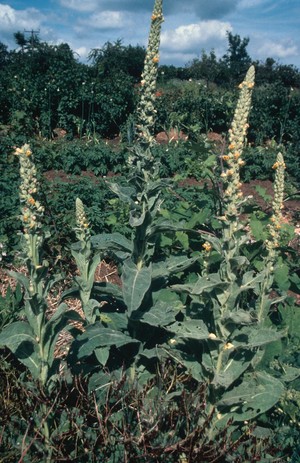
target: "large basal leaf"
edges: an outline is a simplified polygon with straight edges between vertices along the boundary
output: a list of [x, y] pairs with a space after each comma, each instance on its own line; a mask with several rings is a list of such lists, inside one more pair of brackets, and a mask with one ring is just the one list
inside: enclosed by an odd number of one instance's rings
[[150, 287], [151, 283], [152, 274], [152, 270], [151, 266], [138, 268], [135, 264], [131, 259], [128, 259], [124, 262], [122, 276], [122, 281], [123, 297], [129, 313], [129, 315], [140, 307], [146, 293]]
[[126, 313], [112, 312], [104, 313], [106, 312], [101, 312], [100, 317], [102, 324], [104, 324], [108, 327], [114, 330], [124, 332], [127, 330], [128, 326], [128, 320], [127, 315]]
[[138, 320], [147, 324], [154, 327], [165, 327], [175, 322], [175, 317], [177, 313], [174, 309], [172, 305], [164, 301], [157, 301], [155, 305], [151, 307], [149, 311], [144, 313], [140, 312], [136, 312], [131, 319]]
[[77, 340], [81, 345], [79, 348], [78, 357], [80, 358], [90, 356], [94, 351], [96, 349], [100, 347], [108, 347], [115, 346], [118, 348], [129, 344], [136, 343], [140, 342], [123, 333], [119, 331], [109, 328], [104, 327], [101, 323], [95, 323], [95, 324], [88, 326], [86, 330], [82, 335], [78, 336]]
[[192, 284], [174, 285], [171, 286], [172, 290], [179, 292], [187, 292], [194, 295], [200, 295], [205, 292], [210, 292], [216, 289], [226, 289], [228, 283], [221, 280], [219, 274], [211, 274], [206, 277], [199, 277], [196, 283]]
[[277, 403], [284, 391], [284, 386], [282, 382], [264, 372], [258, 372], [246, 375], [240, 385], [225, 393], [222, 398], [217, 404], [217, 407], [222, 414], [222, 409], [225, 412], [222, 421], [224, 420], [228, 421], [231, 417], [236, 421], [240, 421], [251, 420], [255, 418], [259, 415], [269, 410]]
[[197, 260], [197, 258], [189, 258], [183, 255], [184, 256], [172, 256], [168, 258], [161, 262], [154, 263], [152, 267], [152, 278], [154, 279], [156, 278], [167, 277], [172, 274], [180, 272], [185, 270], [195, 263]]
[[7, 273], [11, 276], [17, 281], [18, 281], [23, 288], [27, 290], [29, 289], [30, 281], [28, 277], [23, 274], [18, 272], [11, 271]]
[[103, 366], [105, 366], [107, 361], [109, 357], [110, 351], [110, 347], [105, 346], [103, 347], [99, 347], [94, 350], [95, 355], [99, 363]]
[[231, 311], [225, 314], [223, 318], [222, 319], [223, 324], [232, 323], [238, 326], [241, 325], [250, 325], [254, 323], [255, 319], [254, 315], [250, 313], [250, 312], [243, 309], [240, 309], [236, 311]]
[[216, 371], [212, 383], [218, 385], [228, 388], [245, 372], [250, 365], [253, 359], [256, 354], [252, 351], [244, 351], [240, 352], [230, 350], [228, 351], [224, 351], [223, 354], [222, 363], [221, 367], [217, 373]]
[[91, 296], [102, 299], [104, 295], [110, 296], [115, 299], [121, 301], [123, 301], [123, 294], [121, 288], [117, 285], [112, 283], [104, 282], [95, 282], [93, 286]]
[[131, 204], [133, 203], [133, 199], [132, 198], [135, 194], [135, 190], [133, 187], [123, 186], [117, 183], [109, 183], [109, 188], [118, 196], [121, 201]]
[[253, 326], [243, 327], [239, 330], [235, 332], [235, 334], [232, 339], [232, 342], [237, 349], [242, 348], [250, 349], [259, 347], [264, 346], [270, 343], [280, 339], [286, 335], [286, 331], [277, 331], [274, 329], [257, 325]]
[[263, 272], [256, 274], [251, 271], [247, 271], [243, 276], [242, 283], [240, 287], [240, 292], [247, 291], [250, 289], [254, 289], [257, 287], [258, 283], [260, 283], [264, 280], [265, 276]]
[[79, 314], [74, 310], [69, 310], [69, 308], [65, 303], [61, 303], [52, 316], [47, 322], [44, 329], [44, 335], [43, 339], [44, 345], [44, 353], [47, 357], [49, 365], [51, 365], [53, 361], [54, 357], [54, 353], [55, 345], [57, 338], [61, 331], [68, 326], [70, 321], [83, 321]]
[[175, 334], [175, 337], [190, 339], [201, 340], [209, 339], [209, 332], [205, 324], [202, 320], [190, 319], [192, 320], [188, 320], [174, 323], [169, 329]]
[[185, 231], [186, 229], [183, 223], [178, 222], [178, 223], [173, 222], [165, 219], [158, 219], [152, 226], [148, 227], [147, 232], [147, 238], [149, 238], [161, 233], [173, 231], [175, 232], [178, 231]]
[[109, 250], [122, 251], [130, 253], [132, 252], [132, 242], [125, 237], [121, 234], [116, 232], [116, 233], [107, 234], [105, 233], [97, 235], [91, 237], [92, 247], [98, 250]]
[[12, 352], [18, 359], [22, 363], [27, 366], [31, 373], [37, 379], [39, 375], [40, 361], [37, 355], [37, 343], [35, 339], [35, 336], [30, 326], [27, 322], [18, 321], [4, 327], [0, 334], [0, 346], [5, 346], [12, 351]]

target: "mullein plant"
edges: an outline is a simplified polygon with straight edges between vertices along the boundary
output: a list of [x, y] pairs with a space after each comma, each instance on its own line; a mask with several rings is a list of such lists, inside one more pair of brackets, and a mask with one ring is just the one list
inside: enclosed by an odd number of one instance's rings
[[[55, 390], [59, 377], [60, 360], [56, 359], [54, 353], [56, 341], [60, 332], [68, 325], [70, 319], [78, 319], [77, 313], [70, 311], [66, 314], [68, 308], [65, 304], [61, 304], [49, 320], [46, 315], [47, 307], [47, 297], [51, 288], [60, 278], [56, 277], [48, 277], [48, 262], [42, 259], [42, 251], [44, 240], [43, 228], [42, 224], [44, 209], [38, 199], [39, 187], [36, 168], [33, 159], [33, 155], [29, 145], [25, 144], [22, 148], [17, 148], [15, 154], [19, 158], [21, 183], [20, 188], [21, 216], [23, 228], [23, 250], [28, 276], [15, 272], [9, 273], [20, 283], [24, 291], [24, 314], [27, 319], [14, 322], [4, 327], [0, 334], [0, 346], [5, 346], [10, 349], [20, 362], [26, 366], [42, 393], [48, 395]], [[36, 423], [36, 428], [41, 430], [44, 437], [47, 456], [45, 462], [52, 462], [51, 423], [51, 407], [41, 401], [41, 416]]]
[[[102, 306], [99, 318], [95, 323], [89, 324], [77, 340], [79, 348], [78, 353], [80, 359], [94, 354], [99, 361], [100, 367], [109, 367], [115, 374], [115, 369], [121, 372], [119, 364], [115, 360], [114, 346], [125, 351], [125, 346], [129, 346], [124, 359], [124, 366], [128, 366], [131, 379], [140, 373], [138, 362], [143, 362], [142, 351], [156, 345], [163, 327], [169, 325], [182, 307], [180, 297], [169, 291], [167, 297], [164, 291], [170, 279], [170, 275], [183, 271], [194, 263], [197, 258], [190, 258], [185, 255], [169, 256], [156, 261], [154, 256], [160, 234], [167, 231], [176, 231], [183, 228], [182, 224], [174, 224], [160, 216], [159, 212], [162, 201], [162, 191], [170, 182], [166, 179], [160, 179], [153, 154], [153, 148], [156, 142], [153, 134], [155, 119], [155, 97], [161, 25], [163, 20], [162, 7], [162, 0], [155, 0], [141, 84], [141, 93], [135, 116], [135, 137], [132, 145], [127, 167], [126, 183], [108, 183], [111, 189], [123, 203], [127, 203], [129, 207], [129, 225], [132, 231], [131, 240], [119, 233], [102, 234], [91, 236], [91, 240], [93, 252], [99, 252], [118, 263], [121, 276], [121, 287], [115, 284], [106, 282], [95, 282], [91, 293], [96, 295], [98, 300], [109, 303]], [[71, 348], [69, 355], [70, 361], [77, 355], [76, 349]], [[133, 346], [139, 346], [139, 355], [132, 356]], [[77, 242], [72, 248], [80, 252], [81, 244]], [[96, 385], [91, 378], [91, 389]], [[172, 304], [167, 301], [168, 297], [172, 298]], [[99, 381], [95, 372], [95, 382]]]
[[[242, 158], [243, 150], [246, 142], [246, 138], [248, 127], [248, 119], [251, 107], [251, 99], [254, 86], [255, 72], [254, 66], [251, 66], [248, 71], [243, 82], [239, 86], [240, 93], [235, 111], [233, 121], [229, 133], [229, 141], [227, 153], [222, 155], [221, 160], [223, 167], [223, 171], [221, 175], [223, 186], [223, 214], [220, 218], [222, 226], [222, 241], [217, 243], [216, 250], [223, 256], [223, 262], [220, 267], [219, 275], [222, 282], [227, 285], [227, 289], [219, 298], [220, 307], [218, 309], [218, 317], [220, 321], [225, 318], [234, 310], [238, 309], [239, 289], [240, 285], [238, 281], [242, 275], [248, 263], [247, 258], [241, 255], [241, 246], [250, 239], [249, 233], [240, 219], [243, 204], [245, 200], [241, 189], [242, 185], [240, 178], [240, 169], [245, 163]], [[221, 321], [216, 328], [219, 336], [228, 336], [228, 331], [225, 325]], [[207, 237], [208, 242], [211, 239]]]
[[132, 155], [129, 158], [129, 165], [134, 173], [142, 176], [141, 180], [144, 182], [153, 179], [153, 175], [157, 176], [156, 166], [150, 149], [155, 145], [156, 141], [153, 133], [154, 129], [156, 109], [155, 108], [157, 72], [158, 72], [161, 25], [164, 21], [162, 9], [162, 0], [156, 0], [151, 18], [151, 22], [148, 43], [140, 85], [140, 96], [138, 105], [136, 109], [136, 137]]
[[[169, 183], [168, 179], [159, 179], [158, 168], [153, 155], [153, 148], [156, 143], [154, 135], [155, 113], [155, 99], [157, 74], [159, 59], [159, 50], [161, 26], [163, 21], [162, 0], [155, 0], [151, 21], [148, 45], [144, 64], [144, 68], [141, 78], [141, 93], [135, 116], [135, 136], [127, 164], [128, 171], [126, 185], [111, 183], [110, 188], [118, 195], [120, 200], [129, 204], [129, 224], [132, 229], [132, 240], [128, 242], [117, 234], [112, 234], [109, 238], [98, 236], [92, 237], [93, 245], [100, 250], [108, 249], [111, 244], [113, 248], [113, 254], [122, 260], [122, 282], [123, 298], [130, 314], [142, 305], [146, 307], [151, 298], [147, 298], [153, 278], [152, 265], [152, 260], [158, 237], [161, 232], [180, 229], [180, 225], [167, 223], [167, 221], [158, 216], [162, 200], [162, 191]], [[163, 271], [166, 272], [166, 265]], [[119, 253], [115, 251], [119, 248]]]
[[264, 259], [264, 266], [265, 270], [263, 282], [261, 282], [260, 295], [258, 302], [257, 315], [259, 321], [264, 322], [269, 312], [272, 305], [281, 301], [284, 297], [280, 297], [272, 300], [270, 297], [270, 291], [272, 287], [274, 276], [274, 270], [276, 266], [282, 223], [282, 214], [284, 194], [284, 174], [286, 167], [282, 153], [278, 152], [276, 161], [272, 167], [275, 171], [274, 190], [274, 196], [272, 204], [272, 213], [268, 227], [268, 237], [265, 242], [265, 246], [267, 254]]
[[[91, 246], [91, 233], [89, 224], [83, 203], [80, 198], [77, 198], [75, 203], [76, 209], [76, 226], [75, 230], [76, 236], [79, 242], [79, 248], [70, 250], [76, 262], [80, 275], [75, 277], [79, 292], [83, 312], [87, 323], [92, 323], [96, 321], [97, 315], [97, 307], [99, 307], [99, 303], [95, 300], [91, 299], [91, 294], [94, 282], [95, 272], [98, 265], [100, 263], [101, 257], [100, 253], [93, 253]], [[69, 293], [65, 292], [64, 297]]]
[[[171, 286], [176, 292], [188, 292], [193, 304], [201, 309], [189, 319], [188, 312], [183, 322], [173, 324], [170, 328], [174, 333], [171, 355], [184, 365], [187, 361], [181, 352], [180, 339], [184, 337], [187, 344], [190, 340], [189, 356], [193, 352], [194, 363], [198, 360], [198, 371], [195, 367], [195, 378], [206, 382], [208, 386], [207, 414], [214, 416], [209, 434], [210, 438], [230, 421], [239, 422], [253, 419], [259, 414], [271, 408], [279, 400], [284, 388], [280, 381], [256, 369], [266, 345], [282, 337], [282, 333], [260, 322], [257, 306], [262, 290], [262, 284], [266, 278], [266, 270], [254, 272], [243, 252], [243, 247], [250, 238], [246, 225], [240, 219], [243, 204], [246, 200], [241, 192], [240, 169], [244, 164], [242, 157], [248, 126], [248, 118], [251, 105], [251, 96], [254, 85], [255, 67], [251, 66], [239, 87], [240, 93], [233, 121], [229, 133], [229, 143], [227, 153], [222, 155], [223, 171], [221, 175], [223, 183], [223, 215], [219, 217], [221, 226], [220, 237], [203, 234], [205, 241], [202, 246], [203, 262], [203, 270], [195, 283]], [[275, 189], [277, 193], [275, 211], [270, 227], [270, 235], [272, 239], [267, 245], [269, 252], [269, 260], [274, 261], [273, 245], [277, 242], [279, 199], [282, 189], [277, 180]], [[280, 160], [276, 165], [280, 170], [283, 165]], [[265, 295], [271, 286], [265, 286]], [[259, 389], [259, 394], [252, 393]]]

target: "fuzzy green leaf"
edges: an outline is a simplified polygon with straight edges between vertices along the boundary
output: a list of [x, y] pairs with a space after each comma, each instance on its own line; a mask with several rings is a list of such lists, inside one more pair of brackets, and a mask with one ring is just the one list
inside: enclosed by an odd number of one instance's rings
[[0, 334], [0, 346], [5, 346], [10, 349], [20, 362], [27, 366], [34, 377], [38, 379], [41, 364], [37, 354], [37, 343], [31, 327], [27, 322], [18, 321], [4, 327]]
[[47, 360], [50, 367], [54, 359], [54, 354], [55, 344], [59, 334], [64, 329], [69, 325], [69, 320], [82, 321], [82, 319], [78, 313], [74, 310], [69, 310], [69, 308], [66, 304], [62, 303], [58, 307], [53, 315], [47, 322], [45, 326], [43, 339], [44, 347], [44, 353], [47, 358]]
[[230, 411], [226, 413], [223, 419], [227, 421], [231, 417], [238, 421], [250, 420], [267, 411], [273, 407], [278, 401], [284, 391], [284, 387], [281, 381], [263, 372], [257, 372], [245, 376], [243, 381], [240, 385], [225, 393], [222, 398], [217, 404], [217, 408], [221, 411], [223, 407], [227, 408], [230, 407]]
[[110, 349], [110, 347], [104, 346], [106, 347], [102, 347], [96, 348], [94, 352], [97, 359], [101, 365], [105, 366], [107, 361], [109, 357]]
[[255, 352], [251, 351], [231, 351], [223, 351], [222, 365], [219, 371], [214, 374], [213, 384], [219, 385], [228, 388], [246, 371], [255, 355]]
[[233, 337], [232, 341], [236, 348], [245, 348], [250, 349], [259, 347], [264, 346], [272, 342], [280, 339], [287, 334], [283, 331], [277, 331], [271, 328], [256, 326], [250, 326], [248, 327], [244, 327], [237, 331]]
[[91, 355], [94, 351], [96, 349], [100, 347], [106, 347], [115, 346], [118, 348], [129, 344], [136, 343], [140, 342], [123, 333], [109, 328], [105, 328], [101, 323], [95, 323], [95, 324], [88, 326], [86, 330], [82, 335], [78, 336], [77, 341], [82, 344], [79, 348], [78, 358], [86, 357]]
[[197, 258], [189, 258], [186, 256], [170, 256], [163, 261], [159, 262], [153, 264], [152, 269], [152, 278], [154, 279], [164, 277], [168, 277], [168, 276], [185, 270], [195, 263], [197, 260]]
[[133, 203], [133, 199], [132, 198], [135, 193], [135, 189], [131, 187], [123, 186], [117, 183], [109, 183], [109, 188], [118, 196], [121, 201], [131, 204]]
[[195, 295], [199, 295], [205, 292], [210, 292], [216, 289], [225, 289], [228, 285], [229, 284], [223, 281], [222, 281], [219, 275], [220, 274], [211, 274], [206, 277], [199, 277], [193, 288], [191, 293]]
[[116, 232], [116, 233], [107, 234], [105, 233], [93, 236], [91, 238], [92, 245], [94, 249], [101, 250], [109, 250], [124, 251], [130, 253], [132, 252], [132, 242], [125, 237], [121, 234]]
[[174, 333], [176, 337], [189, 339], [202, 340], [208, 339], [209, 335], [209, 332], [205, 323], [201, 320], [192, 319], [181, 322], [176, 322], [170, 327], [170, 331]]
[[138, 268], [131, 259], [127, 259], [124, 263], [123, 267], [122, 278], [122, 283], [123, 295], [124, 301], [128, 309], [129, 314], [138, 309], [141, 305], [145, 295], [149, 288], [150, 288], [152, 275], [152, 270], [151, 266]]
[[142, 322], [146, 323], [151, 326], [158, 327], [165, 327], [169, 325], [175, 321], [175, 316], [177, 312], [174, 309], [172, 305], [164, 301], [157, 301], [155, 305], [150, 308], [152, 309], [148, 312], [139, 314], [139, 311], [132, 319], [138, 319]]

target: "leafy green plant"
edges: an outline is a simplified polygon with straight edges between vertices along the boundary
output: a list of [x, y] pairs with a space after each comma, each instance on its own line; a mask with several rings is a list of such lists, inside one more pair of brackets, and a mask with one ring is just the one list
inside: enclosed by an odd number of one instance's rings
[[[35, 166], [32, 160], [32, 152], [27, 144], [21, 148], [17, 148], [16, 153], [19, 157], [20, 163], [20, 174], [22, 181], [20, 188], [20, 198], [22, 205], [22, 222], [24, 227], [23, 244], [28, 276], [15, 272], [10, 272], [24, 289], [24, 312], [26, 320], [13, 322], [3, 328], [0, 334], [0, 346], [4, 346], [10, 349], [19, 361], [27, 367], [33, 377], [45, 391], [53, 389], [59, 372], [59, 360], [54, 357], [54, 349], [56, 340], [61, 329], [67, 326], [69, 319], [75, 314], [69, 311], [66, 315], [67, 305], [61, 304], [53, 315], [48, 321], [46, 314], [47, 303], [46, 299], [50, 289], [58, 278], [47, 278], [47, 271], [48, 263], [41, 260], [41, 251], [44, 237], [43, 236], [41, 220], [43, 216], [44, 208], [37, 199], [38, 185]], [[48, 445], [47, 461], [51, 462], [52, 454], [52, 447], [50, 441], [50, 426], [47, 411], [43, 406], [44, 417], [42, 426], [44, 439]]]
[[3, 329], [7, 325], [17, 320], [20, 316], [23, 305], [23, 295], [21, 287], [18, 283], [16, 287], [17, 288], [13, 289], [9, 285], [6, 290], [5, 295], [0, 295], [0, 328]]
[[72, 254], [75, 259], [79, 272], [79, 276], [75, 277], [76, 284], [78, 285], [80, 298], [82, 303], [83, 310], [87, 323], [91, 323], [95, 322], [97, 314], [96, 313], [96, 309], [99, 305], [96, 300], [91, 299], [91, 294], [94, 282], [95, 271], [101, 259], [100, 253], [95, 253], [92, 256], [91, 245], [91, 239], [88, 220], [84, 208], [82, 201], [78, 198], [76, 200], [76, 220], [77, 218], [76, 236], [80, 242], [81, 247], [79, 251], [72, 249]]
[[[25, 145], [16, 151], [20, 161], [23, 241], [27, 275], [12, 273], [24, 290], [24, 319], [8, 323], [0, 332], [0, 346], [13, 352], [15, 364], [27, 367], [18, 383], [14, 380], [13, 392], [21, 399], [26, 397], [32, 421], [24, 407], [13, 409], [13, 417], [0, 435], [0, 446], [8, 449], [7, 457], [27, 461], [70, 459], [84, 462], [129, 460], [178, 463], [205, 461], [251, 462], [259, 458], [264, 462], [291, 452], [291, 442], [281, 454], [279, 441], [273, 442], [275, 429], [265, 421], [282, 406], [286, 419], [298, 420], [298, 341], [291, 322], [288, 329], [276, 318], [285, 308], [287, 289], [299, 286], [298, 276], [288, 274], [294, 258], [282, 235], [281, 208], [283, 197], [285, 163], [281, 153], [276, 152], [273, 211], [269, 221], [263, 216], [265, 230], [257, 225], [261, 216], [243, 222], [241, 218], [245, 201], [241, 189], [241, 172], [254, 79], [254, 67], [250, 68], [239, 88], [240, 92], [225, 152], [225, 143], [218, 158], [199, 136], [182, 149], [193, 148], [189, 158], [202, 173], [197, 176], [202, 185], [195, 190], [183, 193], [183, 200], [168, 179], [161, 178], [159, 159], [167, 153], [164, 148], [161, 155], [155, 141], [155, 113], [160, 31], [162, 20], [162, 0], [155, 0], [144, 67], [128, 152], [120, 155], [126, 160], [125, 177], [106, 182], [117, 199], [108, 202], [106, 183], [71, 183], [63, 186], [64, 195], [56, 195], [52, 184], [47, 195], [60, 213], [62, 226], [70, 218], [70, 227], [78, 241], [71, 248], [79, 273], [74, 279], [75, 285], [64, 293], [63, 299], [75, 295], [80, 298], [85, 316], [83, 333], [69, 326], [69, 320], [80, 318], [62, 302], [50, 318], [47, 314], [47, 296], [57, 277], [48, 276], [48, 264], [42, 257], [47, 248], [43, 222], [45, 211], [37, 195], [39, 184], [31, 150]], [[125, 228], [92, 235], [94, 221], [100, 229], [103, 217], [124, 202], [123, 220], [128, 213]], [[120, 271], [121, 283], [94, 282], [95, 270], [101, 258], [112, 258]], [[54, 354], [55, 341], [65, 328], [75, 336], [64, 362]], [[70, 169], [86, 167], [93, 163], [80, 157], [89, 144], [81, 141], [75, 157], [69, 156]], [[179, 157], [165, 161], [166, 176], [185, 161]], [[84, 87], [80, 92], [82, 114], [76, 120], [81, 137], [84, 124]], [[6, 418], [11, 406], [6, 394], [3, 401]], [[193, 87], [188, 97], [190, 103], [199, 90]], [[199, 123], [194, 119], [191, 131], [194, 135]], [[293, 339], [292, 348], [285, 350], [285, 342]], [[91, 160], [97, 150], [91, 142]], [[67, 118], [73, 114], [63, 110], [61, 116]], [[116, 220], [114, 216], [108, 225], [114, 228]], [[22, 450], [16, 453], [15, 446], [19, 441]], [[8, 379], [8, 369], [0, 365]], [[54, 153], [53, 158], [59, 165], [60, 159]], [[115, 116], [111, 127], [117, 127]], [[69, 216], [65, 212], [70, 201]], [[226, 117], [233, 108], [230, 103]]]

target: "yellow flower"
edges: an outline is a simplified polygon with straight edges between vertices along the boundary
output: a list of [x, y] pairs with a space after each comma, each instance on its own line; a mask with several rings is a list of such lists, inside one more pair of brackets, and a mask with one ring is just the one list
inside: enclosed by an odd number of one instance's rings
[[229, 156], [227, 155], [223, 155], [222, 158], [224, 161], [228, 161], [229, 160]]
[[34, 205], [35, 203], [35, 199], [33, 197], [29, 197], [27, 201], [29, 204]]
[[229, 342], [224, 345], [224, 350], [227, 350], [235, 348], [233, 347], [235, 346], [231, 343]]
[[25, 153], [27, 157], [30, 157], [32, 153], [30, 149], [27, 149]]
[[159, 61], [159, 56], [154, 56], [152, 60], [154, 64], [155, 63], [158, 63]]
[[234, 154], [234, 158], [237, 160], [241, 155], [239, 152], [235, 152]]
[[210, 252], [212, 248], [211, 244], [210, 243], [206, 241], [202, 246], [206, 252]]
[[228, 148], [231, 150], [233, 150], [235, 148], [235, 144], [233, 143], [231, 143]]

